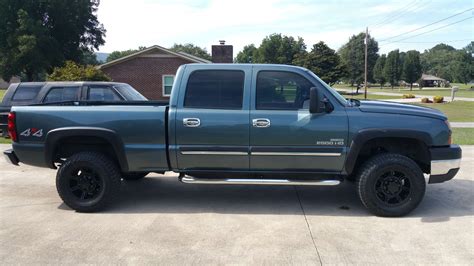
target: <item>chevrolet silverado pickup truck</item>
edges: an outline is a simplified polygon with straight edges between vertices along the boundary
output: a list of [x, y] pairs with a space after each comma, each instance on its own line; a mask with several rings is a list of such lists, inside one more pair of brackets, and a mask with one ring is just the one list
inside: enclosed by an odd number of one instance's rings
[[347, 100], [307, 69], [293, 66], [262, 64], [188, 64], [180, 67], [176, 74], [169, 105], [141, 102], [105, 103], [74, 102], [69, 106], [13, 106], [8, 119], [8, 130], [13, 142], [13, 149], [3, 152], [10, 162], [17, 165], [21, 163], [57, 169], [56, 185], [59, 195], [66, 205], [79, 212], [98, 211], [110, 205], [119, 194], [121, 182], [143, 178], [150, 172], [163, 173], [169, 171], [176, 172], [183, 183], [199, 184], [278, 185], [331, 186], [338, 185], [345, 180], [352, 180], [362, 203], [373, 214], [381, 216], [402, 216], [415, 209], [424, 196], [426, 183], [439, 183], [452, 179], [460, 168], [461, 148], [452, 144], [450, 125], [445, 115], [434, 109], [388, 102]]

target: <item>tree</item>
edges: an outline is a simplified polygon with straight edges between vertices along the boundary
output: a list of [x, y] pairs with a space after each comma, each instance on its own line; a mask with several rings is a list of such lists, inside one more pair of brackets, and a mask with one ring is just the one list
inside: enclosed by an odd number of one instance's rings
[[296, 39], [290, 36], [285, 36], [281, 34], [273, 34], [268, 36], [263, 39], [261, 44], [257, 50], [256, 57], [256, 63], [263, 63], [286, 64], [292, 64], [297, 55], [305, 52], [306, 46], [303, 39], [300, 36]]
[[399, 58], [399, 51], [398, 49], [388, 53], [386, 61], [383, 69], [384, 75], [386, 79], [390, 84], [393, 91], [394, 86], [399, 83], [398, 82], [400, 77], [401, 69]]
[[[360, 85], [364, 81], [365, 55], [365, 46], [364, 42], [365, 38], [365, 33], [360, 33], [357, 35], [353, 35], [346, 44], [342, 46], [338, 52], [340, 55], [343, 63], [347, 68], [347, 74], [346, 79], [350, 82], [352, 87], [355, 84]], [[368, 38], [368, 54], [367, 58], [368, 64], [368, 80], [373, 82], [373, 68], [375, 64], [378, 57], [378, 50], [379, 50], [377, 41], [369, 35]]]
[[143, 46], [139, 46], [138, 49], [131, 49], [120, 51], [114, 51], [111, 53], [109, 55], [106, 60], [106, 62], [109, 62], [135, 53], [146, 49], [147, 48]]
[[207, 60], [211, 60], [211, 55], [209, 54], [205, 48], [202, 48], [190, 43], [185, 43], [187, 44], [174, 44], [170, 49], [171, 51], [178, 52], [184, 52]]
[[86, 66], [77, 64], [71, 61], [66, 61], [64, 67], [55, 67], [52, 73], [46, 78], [51, 81], [110, 81], [111, 79], [104, 73], [100, 70], [93, 66]]
[[79, 61], [86, 51], [92, 51], [105, 43], [104, 39], [105, 31], [103, 25], [99, 23], [96, 13], [100, 0], [78, 1], [66, 1], [48, 0], [36, 1], [0, 0], [0, 74], [5, 80], [9, 80], [12, 75], [24, 75], [28, 81], [39, 79], [44, 73], [52, 71], [53, 67], [62, 65], [65, 60]]
[[344, 74], [344, 68], [341, 63], [340, 57], [336, 52], [321, 41], [313, 45], [312, 50], [308, 53], [299, 53], [296, 57], [293, 62], [296, 65], [302, 66], [309, 69], [316, 74], [323, 80], [327, 83], [332, 85], [341, 78]]
[[385, 64], [386, 60], [386, 55], [384, 54], [382, 54], [377, 60], [373, 70], [373, 77], [376, 82], [380, 83], [380, 87], [381, 89], [383, 88], [383, 84], [385, 84], [386, 80], [383, 69], [384, 69]]
[[410, 83], [410, 90], [412, 90], [412, 86], [414, 82], [415, 82], [420, 78], [422, 74], [422, 70], [420, 60], [420, 54], [417, 50], [412, 50], [407, 52], [404, 58], [403, 66], [402, 71], [402, 75], [405, 81], [406, 82]]
[[257, 49], [254, 44], [250, 44], [243, 47], [243, 50], [238, 53], [236, 59], [235, 57], [235, 62], [238, 63], [254, 63], [256, 62], [257, 52], [258, 52]]

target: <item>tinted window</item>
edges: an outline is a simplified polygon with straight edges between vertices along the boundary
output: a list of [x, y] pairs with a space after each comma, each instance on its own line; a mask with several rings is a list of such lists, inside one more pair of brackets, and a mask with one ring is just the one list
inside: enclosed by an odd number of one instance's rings
[[109, 87], [91, 87], [93, 86], [89, 87], [88, 100], [97, 101], [120, 101], [122, 100], [118, 94]]
[[53, 102], [70, 101], [74, 101], [78, 99], [79, 87], [54, 87], [50, 89], [43, 102], [47, 103], [48, 102]]
[[305, 78], [298, 74], [289, 72], [263, 71], [257, 75], [256, 94], [256, 108], [259, 109], [284, 110], [295, 110], [309, 107], [309, 101], [310, 89], [313, 85]]
[[127, 84], [121, 84], [119, 85], [114, 85], [114, 86], [120, 93], [123, 96], [128, 100], [131, 101], [145, 101], [149, 100], [137, 91], [131, 86]]
[[16, 101], [26, 100], [30, 100], [35, 99], [42, 87], [42, 85], [24, 85], [20, 84], [16, 90], [12, 98], [12, 100], [18, 100]]
[[244, 72], [240, 71], [214, 70], [205, 70], [201, 71], [195, 71], [190, 75], [187, 86], [184, 104], [185, 107], [197, 108], [220, 109], [241, 109], [242, 105], [244, 85]]

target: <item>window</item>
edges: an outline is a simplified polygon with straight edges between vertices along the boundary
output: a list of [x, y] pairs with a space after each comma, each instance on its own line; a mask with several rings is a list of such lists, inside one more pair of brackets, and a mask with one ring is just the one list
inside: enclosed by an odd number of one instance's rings
[[142, 95], [131, 86], [127, 84], [120, 84], [118, 85], [114, 85], [114, 88], [119, 91], [120, 94], [130, 101], [147, 101], [148, 99]]
[[91, 86], [89, 87], [88, 96], [88, 100], [95, 101], [121, 101], [122, 99], [116, 92], [109, 87], [99, 86]]
[[169, 96], [171, 95], [172, 87], [174, 80], [174, 76], [172, 75], [164, 75], [163, 78], [163, 83], [162, 81], [163, 87], [163, 96]]
[[184, 103], [184, 107], [196, 108], [219, 109], [241, 109], [242, 105], [244, 86], [244, 72], [240, 71], [218, 70], [202, 70], [193, 72], [190, 76], [187, 85]]
[[313, 85], [305, 78], [298, 74], [289, 72], [269, 71], [262, 71], [258, 73], [256, 87], [256, 109], [277, 110], [292, 110], [305, 109], [309, 108], [310, 89]]
[[49, 90], [49, 91], [45, 98], [44, 98], [43, 102], [48, 103], [52, 102], [73, 101], [78, 100], [79, 88], [80, 87], [54, 87]]
[[20, 84], [16, 90], [12, 98], [13, 101], [32, 100], [37, 96], [43, 85], [24, 85]]

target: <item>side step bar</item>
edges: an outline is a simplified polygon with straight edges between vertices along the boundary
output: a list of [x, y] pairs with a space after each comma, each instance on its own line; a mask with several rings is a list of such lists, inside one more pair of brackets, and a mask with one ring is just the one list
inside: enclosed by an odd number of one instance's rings
[[180, 177], [180, 181], [184, 183], [191, 184], [220, 184], [243, 185], [294, 185], [317, 186], [334, 186], [340, 184], [340, 180], [299, 180], [277, 179], [238, 179], [234, 178], [222, 179], [195, 178], [193, 177], [183, 176], [185, 177]]

